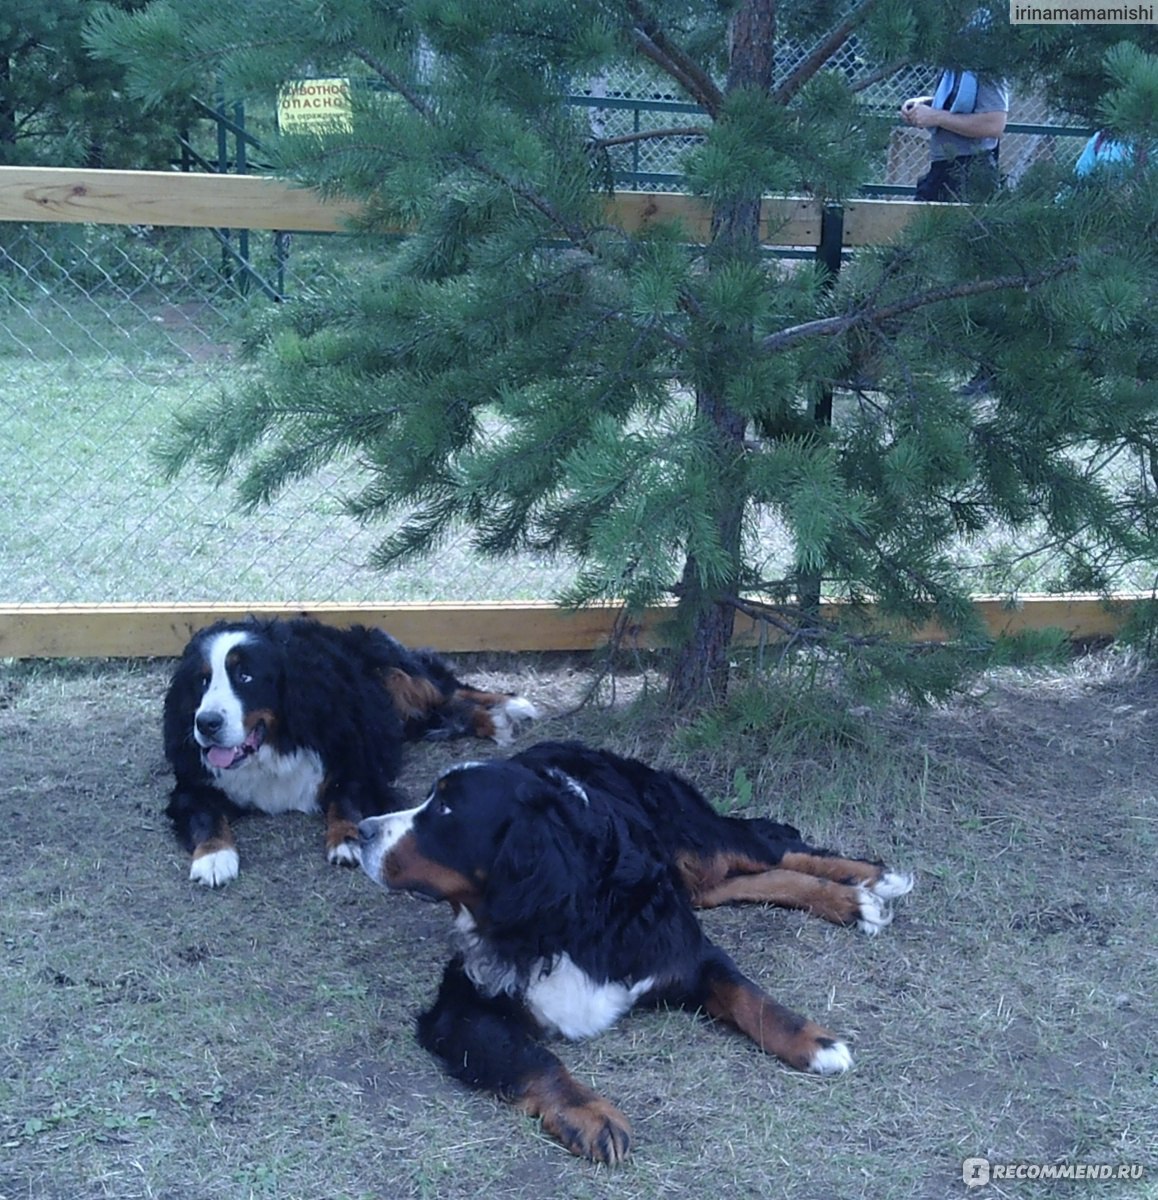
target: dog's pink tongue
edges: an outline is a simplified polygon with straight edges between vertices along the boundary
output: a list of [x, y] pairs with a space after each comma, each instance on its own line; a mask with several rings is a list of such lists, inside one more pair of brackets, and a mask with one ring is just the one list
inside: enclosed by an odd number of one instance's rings
[[210, 765], [224, 769], [231, 766], [236, 756], [236, 749], [219, 746], [212, 746], [206, 750], [206, 758]]

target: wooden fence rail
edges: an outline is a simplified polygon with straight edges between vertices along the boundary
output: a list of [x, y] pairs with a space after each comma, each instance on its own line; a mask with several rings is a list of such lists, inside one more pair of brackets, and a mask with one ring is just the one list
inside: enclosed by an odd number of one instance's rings
[[[250, 614], [286, 617], [307, 614], [334, 625], [361, 624], [383, 628], [403, 642], [455, 653], [490, 651], [588, 651], [608, 643], [621, 613], [613, 607], [592, 607], [577, 611], [564, 610], [548, 602], [445, 603], [376, 604], [364, 603], [304, 604], [144, 604], [0, 605], [0, 658], [144, 657], [177, 655], [193, 631], [220, 619], [237, 619]], [[1115, 638], [1138, 606], [1151, 600], [1149, 594], [1128, 593], [1108, 598], [1090, 595], [1028, 596], [1012, 605], [1002, 598], [978, 597], [974, 603], [992, 637], [1057, 627], [1074, 639]], [[662, 625], [672, 616], [672, 609], [656, 608], [645, 611], [625, 633], [627, 643], [648, 649], [662, 643]], [[899, 636], [919, 642], [945, 641], [948, 634], [938, 624], [898, 630]], [[740, 645], [757, 645], [763, 633], [749, 617], [738, 616], [735, 638]], [[827, 620], [839, 620], [841, 605], [824, 603], [820, 615]], [[775, 644], [779, 635], [765, 627], [763, 637]]]
[[[0, 604], [0, 657], [135, 657], [177, 654], [193, 630], [220, 618], [246, 614], [285, 615], [307, 612], [333, 624], [361, 623], [383, 627], [405, 642], [453, 652], [587, 650], [606, 642], [615, 626], [617, 610], [608, 607], [569, 612], [548, 603], [303, 604], [244, 604]], [[355, 205], [324, 200], [313, 192], [270, 177], [164, 172], [101, 171], [66, 168], [0, 167], [0, 222], [78, 223], [274, 230], [300, 232], [341, 232], [357, 210]], [[980, 596], [975, 603], [993, 634], [1058, 626], [1074, 637], [1114, 636], [1137, 604], [1149, 597], [1130, 594], [1108, 601], [1093, 596], [1028, 597], [1015, 606]], [[620, 193], [608, 201], [610, 220], [625, 230], [638, 231], [657, 221], [681, 220], [691, 240], [707, 239], [708, 212], [697, 198], [673, 193]], [[841, 207], [842, 246], [873, 246], [890, 240], [916, 213], [930, 208], [910, 201], [856, 200]], [[816, 201], [797, 198], [766, 198], [762, 214], [762, 238], [768, 246], [819, 248], [824, 213]], [[654, 645], [671, 610], [653, 609], [644, 614], [629, 636], [640, 645]], [[749, 619], [739, 618], [738, 641], [754, 643], [761, 634]], [[945, 631], [933, 626], [906, 632], [916, 640], [943, 640]], [[823, 616], [839, 617], [839, 606], [825, 605]]]
[[[266, 229], [293, 232], [340, 232], [358, 210], [354, 203], [329, 201], [310, 190], [270, 177], [200, 173], [148, 172], [0, 166], [0, 221], [174, 226], [198, 228]], [[608, 201], [608, 218], [631, 233], [657, 221], [682, 220], [691, 238], [703, 241], [708, 235], [709, 214], [700, 199], [680, 193], [618, 193]], [[762, 212], [762, 238], [768, 245], [816, 248], [820, 242], [822, 207], [814, 200], [795, 198], [767, 198]], [[888, 241], [917, 212], [930, 207], [909, 201], [859, 200], [843, 205], [845, 246], [865, 246]]]

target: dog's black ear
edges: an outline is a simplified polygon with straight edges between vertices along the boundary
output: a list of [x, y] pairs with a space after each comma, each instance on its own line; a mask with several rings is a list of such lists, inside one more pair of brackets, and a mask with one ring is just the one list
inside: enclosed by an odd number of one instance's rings
[[[317, 666], [309, 660], [310, 652], [296, 636], [294, 622], [275, 620], [263, 623], [254, 620], [254, 630], [266, 644], [270, 670], [274, 673], [281, 735], [295, 742], [316, 725], [317, 720], [324, 714], [324, 699], [319, 698]], [[294, 660], [295, 670], [290, 669], [291, 656]]]
[[584, 858], [576, 844], [577, 836], [572, 822], [565, 819], [565, 807], [559, 803], [557, 783], [540, 779], [521, 783], [516, 792], [513, 817], [499, 845], [487, 879], [484, 894], [484, 910], [489, 936], [496, 944], [507, 942], [533, 959], [549, 957], [566, 946], [567, 931], [574, 929], [584, 882], [580, 878]]

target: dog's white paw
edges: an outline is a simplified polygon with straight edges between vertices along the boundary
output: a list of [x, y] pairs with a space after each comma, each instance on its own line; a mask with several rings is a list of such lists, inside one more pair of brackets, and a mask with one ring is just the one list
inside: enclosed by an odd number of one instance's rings
[[521, 696], [513, 696], [490, 710], [495, 729], [493, 740], [500, 745], [506, 745], [510, 743], [523, 724], [538, 719], [540, 713], [532, 702]]
[[842, 1041], [835, 1041], [831, 1045], [818, 1048], [814, 1054], [807, 1069], [815, 1073], [826, 1075], [840, 1074], [851, 1068], [853, 1064], [852, 1054], [847, 1044]]
[[237, 850], [231, 846], [195, 856], [190, 867], [190, 880], [210, 887], [219, 887], [236, 878], [239, 873], [239, 856]]
[[890, 901], [910, 892], [914, 885], [914, 877], [910, 874], [889, 871], [885, 871], [875, 883], [858, 886], [859, 913], [858, 926], [866, 934], [875, 935], [892, 922], [894, 915]]
[[874, 936], [894, 920], [891, 907], [867, 886], [857, 886], [859, 909], [858, 927], [867, 934]]
[[333, 865], [348, 866], [360, 866], [360, 856], [357, 844], [351, 841], [343, 841], [327, 849], [327, 856], [328, 862]]
[[915, 881], [913, 874], [885, 871], [877, 882], [869, 886], [870, 890], [881, 900], [891, 900], [907, 894], [913, 889]]

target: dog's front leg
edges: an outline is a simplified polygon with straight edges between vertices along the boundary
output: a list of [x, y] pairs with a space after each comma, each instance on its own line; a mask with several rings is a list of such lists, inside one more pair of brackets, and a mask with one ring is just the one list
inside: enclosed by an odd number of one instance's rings
[[179, 779], [171, 794], [167, 810], [179, 843], [192, 855], [189, 878], [208, 887], [221, 886], [237, 877], [239, 870], [239, 856], [227, 815], [233, 808], [223, 796], [213, 788], [201, 783], [188, 783]]
[[333, 865], [357, 866], [359, 861], [357, 850], [359, 839], [357, 826], [361, 816], [347, 804], [342, 803], [337, 797], [332, 795], [324, 803], [325, 819], [326, 823], [325, 842], [327, 860]]
[[441, 1060], [447, 1072], [470, 1087], [494, 1093], [528, 1115], [540, 1119], [545, 1130], [573, 1154], [612, 1166], [625, 1161], [630, 1151], [631, 1130], [628, 1121], [614, 1105], [572, 1077], [557, 1057], [538, 1041], [538, 1027], [520, 1001], [507, 995], [483, 996], [464, 972], [461, 959], [455, 959], [447, 966], [435, 1005], [418, 1019], [419, 1042]]

